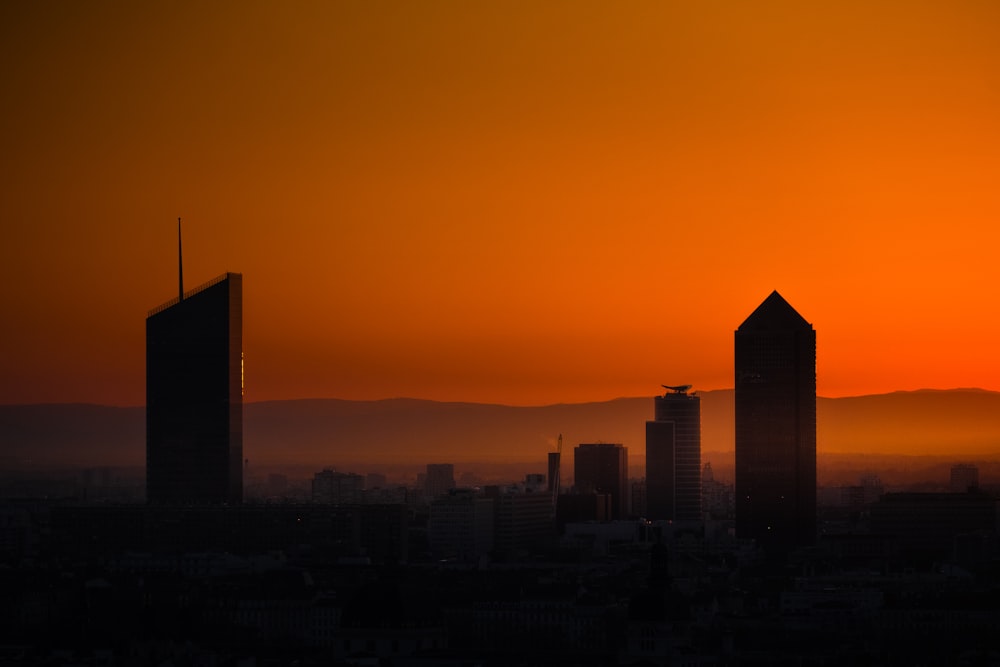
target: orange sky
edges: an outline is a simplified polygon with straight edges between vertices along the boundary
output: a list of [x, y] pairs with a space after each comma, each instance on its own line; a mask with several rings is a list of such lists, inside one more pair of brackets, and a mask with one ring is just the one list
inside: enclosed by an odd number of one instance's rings
[[0, 247], [0, 403], [83, 401], [134, 406], [144, 402], [144, 318], [147, 311], [176, 292], [176, 217], [184, 217], [186, 287], [230, 270], [244, 273], [247, 400], [306, 397], [377, 398], [399, 396], [525, 404], [586, 401], [657, 393], [660, 384], [690, 383], [703, 390], [732, 386], [732, 331], [775, 288], [818, 330], [818, 392], [827, 396], [964, 385], [1000, 390], [998, 249], [1000, 245], [1000, 4], [989, 2], [483, 2], [0, 2], [0, 214], [4, 237]]

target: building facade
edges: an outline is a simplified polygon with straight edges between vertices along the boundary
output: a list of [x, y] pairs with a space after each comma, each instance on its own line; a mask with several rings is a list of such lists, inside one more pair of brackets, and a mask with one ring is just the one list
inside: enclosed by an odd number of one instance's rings
[[950, 490], [954, 493], [963, 493], [973, 489], [979, 489], [979, 470], [977, 466], [972, 464], [956, 464], [952, 466], [950, 474]]
[[364, 499], [364, 479], [361, 475], [340, 472], [330, 469], [325, 470], [315, 473], [312, 482], [312, 502], [330, 504], [361, 504]]
[[227, 273], [151, 311], [146, 318], [146, 463], [147, 501], [152, 504], [238, 504], [242, 501], [243, 425], [242, 276], [236, 273]]
[[669, 388], [666, 394], [654, 398], [654, 421], [646, 421], [646, 518], [656, 520], [696, 521], [701, 519], [701, 424], [700, 397], [688, 393], [689, 386]]
[[734, 485], [715, 480], [713, 471], [710, 462], [706, 462], [702, 471], [702, 507], [704, 516], [710, 519], [732, 519], [735, 513], [734, 508]]
[[454, 465], [450, 463], [430, 463], [426, 465], [426, 472], [424, 480], [424, 489], [426, 497], [431, 500], [439, 496], [447, 494], [452, 490], [456, 488], [456, 484], [454, 476]]
[[445, 494], [437, 496], [430, 504], [430, 511], [427, 527], [428, 543], [433, 558], [446, 559], [454, 559], [464, 562], [474, 562], [490, 553], [494, 547], [495, 512], [493, 499], [480, 496], [471, 490], [457, 489]]
[[775, 291], [735, 331], [735, 455], [736, 531], [739, 538], [753, 538], [766, 547], [781, 549], [814, 543], [816, 531], [816, 337], [814, 328]]
[[510, 490], [497, 492], [493, 497], [495, 508], [494, 544], [498, 555], [511, 558], [538, 552], [555, 534], [555, 520], [551, 498], [546, 492], [521, 492]]
[[627, 448], [620, 444], [597, 443], [599, 444], [581, 444], [576, 447], [574, 453], [574, 483], [577, 493], [590, 494], [608, 494], [611, 498], [611, 519], [627, 518], [629, 512], [627, 500], [627, 483], [628, 467]]

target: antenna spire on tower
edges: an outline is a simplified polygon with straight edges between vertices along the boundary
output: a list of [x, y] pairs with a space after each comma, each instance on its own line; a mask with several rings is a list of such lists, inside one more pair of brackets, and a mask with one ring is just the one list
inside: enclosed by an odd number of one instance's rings
[[184, 292], [183, 285], [183, 268], [182, 255], [181, 232], [181, 218], [178, 216], [178, 251], [179, 273], [179, 301], [183, 299]]

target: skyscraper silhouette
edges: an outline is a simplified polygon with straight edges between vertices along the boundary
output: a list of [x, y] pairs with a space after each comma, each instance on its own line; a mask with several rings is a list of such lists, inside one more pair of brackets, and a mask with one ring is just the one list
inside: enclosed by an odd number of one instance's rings
[[814, 328], [774, 290], [735, 331], [735, 461], [736, 529], [738, 537], [756, 539], [767, 548], [784, 549], [814, 543], [816, 527], [816, 338]]
[[646, 485], [647, 519], [700, 520], [701, 514], [701, 441], [700, 397], [688, 393], [689, 386], [667, 387], [667, 393], [654, 399], [654, 421], [646, 421]]
[[242, 423], [243, 419], [242, 362], [242, 275], [237, 273], [227, 273], [150, 311], [146, 320], [146, 458], [147, 502], [154, 504], [239, 504], [242, 500]]
[[592, 493], [609, 494], [611, 498], [611, 518], [616, 519], [624, 519], [628, 513], [626, 496], [628, 475], [628, 467], [627, 448], [620, 444], [596, 443], [598, 444], [581, 444], [576, 447], [574, 453], [574, 482], [578, 493]]

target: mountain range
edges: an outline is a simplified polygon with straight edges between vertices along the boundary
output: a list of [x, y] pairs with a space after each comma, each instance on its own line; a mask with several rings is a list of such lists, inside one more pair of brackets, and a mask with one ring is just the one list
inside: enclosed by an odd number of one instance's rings
[[[601, 402], [525, 407], [398, 398], [373, 401], [314, 399], [253, 402], [245, 404], [244, 452], [249, 464], [259, 467], [293, 466], [365, 471], [377, 466], [420, 466], [429, 462], [507, 466], [526, 463], [544, 473], [547, 452], [555, 451], [560, 433], [563, 437], [564, 465], [571, 465], [572, 447], [585, 442], [621, 442], [629, 448], [630, 466], [642, 473], [645, 424], [653, 415], [652, 397], [618, 399]], [[819, 468], [867, 458], [874, 466], [918, 456], [954, 460], [1000, 460], [1000, 392], [970, 389], [908, 391], [846, 398], [817, 398]], [[0, 405], [0, 469], [45, 466], [143, 466], [145, 408], [72, 404]], [[734, 443], [733, 390], [701, 391], [703, 459], [720, 471], [731, 470]]]

